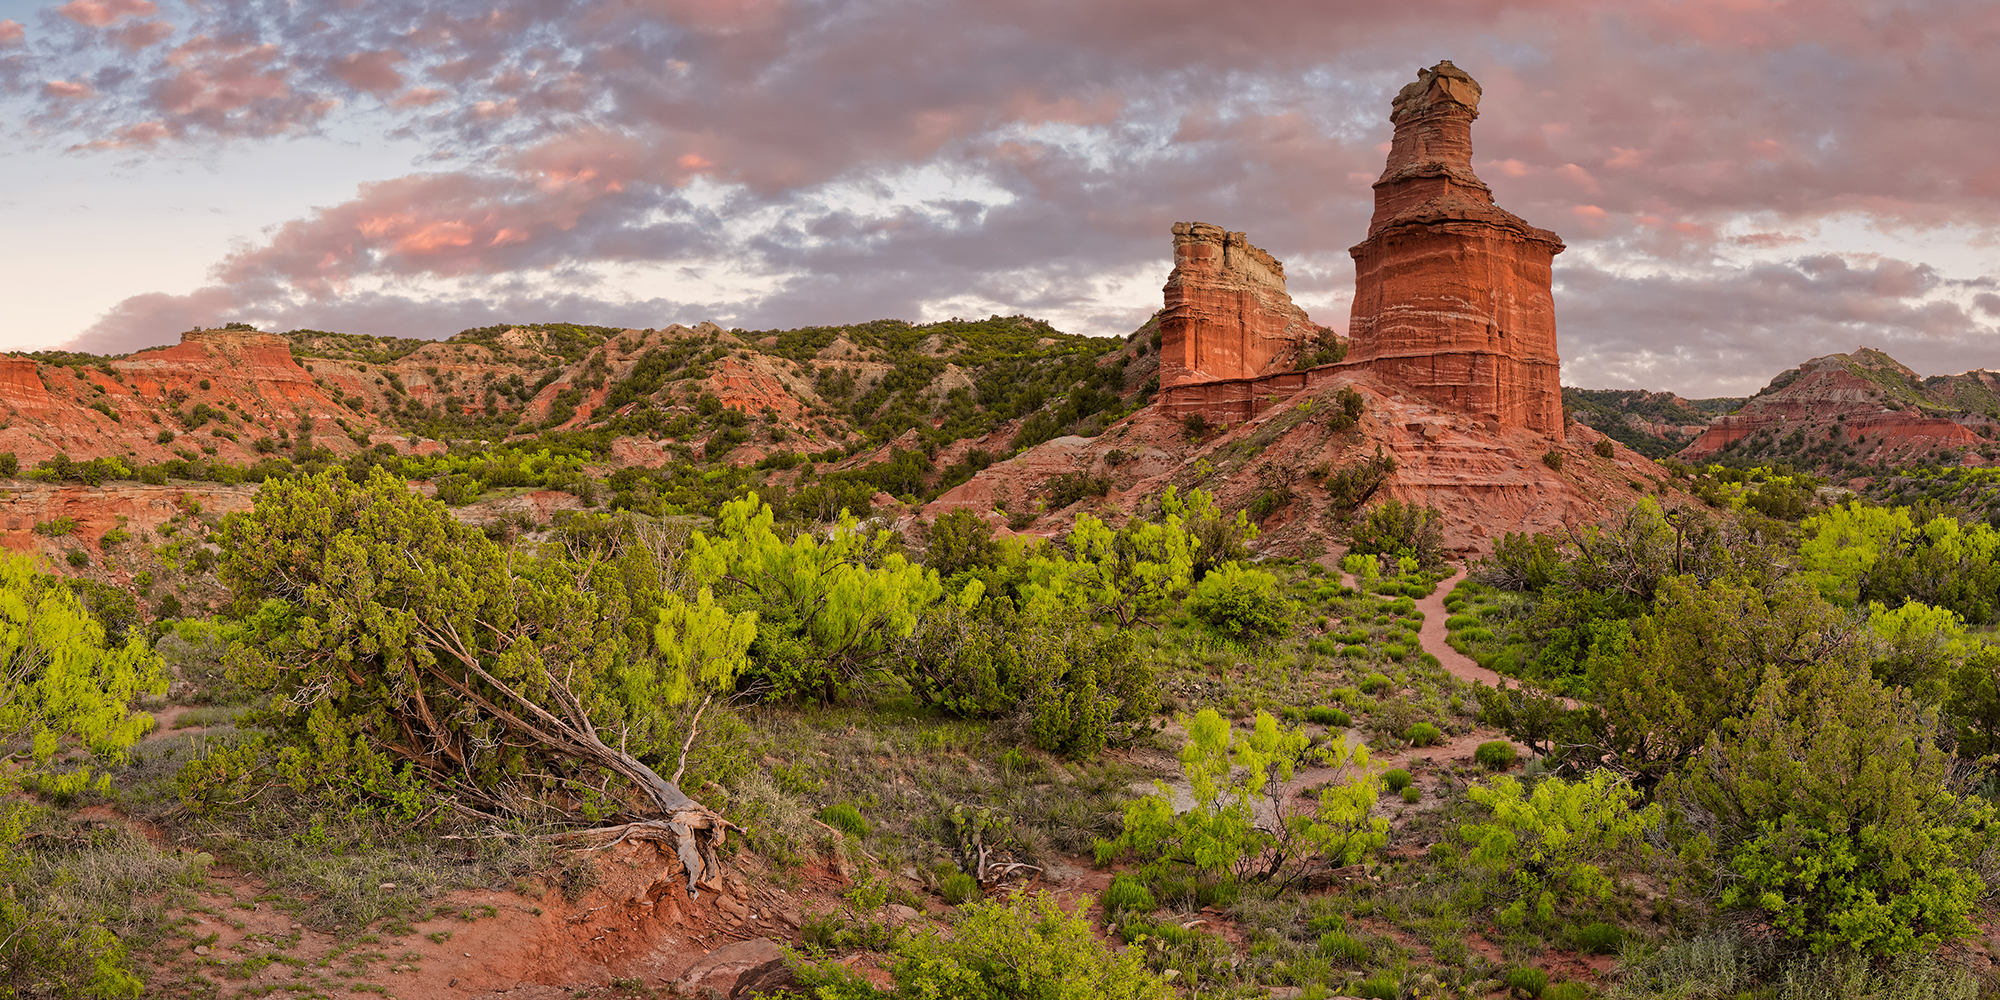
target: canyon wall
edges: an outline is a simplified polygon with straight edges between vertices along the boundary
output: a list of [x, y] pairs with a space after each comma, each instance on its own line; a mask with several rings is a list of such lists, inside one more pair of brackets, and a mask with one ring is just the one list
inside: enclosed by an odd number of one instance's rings
[[1470, 76], [1444, 60], [1404, 88], [1393, 103], [1394, 137], [1384, 172], [1374, 185], [1375, 209], [1367, 239], [1349, 250], [1357, 266], [1347, 365], [1366, 366], [1383, 381], [1502, 428], [1521, 428], [1558, 438], [1564, 433], [1551, 275], [1552, 257], [1564, 249], [1560, 238], [1499, 208], [1471, 167], [1471, 129], [1482, 90]]
[[1175, 266], [1164, 288], [1165, 309], [1160, 316], [1160, 383], [1163, 388], [1191, 383], [1255, 377], [1281, 370], [1318, 329], [1286, 293], [1283, 265], [1265, 251], [1250, 244], [1243, 233], [1233, 233], [1207, 223], [1189, 222], [1173, 224]]

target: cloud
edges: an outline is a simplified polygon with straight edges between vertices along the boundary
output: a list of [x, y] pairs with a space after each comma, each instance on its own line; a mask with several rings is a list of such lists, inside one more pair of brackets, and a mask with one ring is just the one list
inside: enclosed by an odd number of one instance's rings
[[56, 13], [81, 25], [96, 28], [106, 27], [128, 17], [148, 17], [158, 12], [158, 6], [150, 0], [72, 0], [56, 9]]
[[[1745, 395], [1807, 358], [1868, 346], [1881, 349], [1923, 373], [1955, 372], [1991, 365], [1993, 344], [2000, 341], [2000, 326], [1979, 321], [1943, 292], [1946, 284], [1926, 265], [1889, 258], [1854, 260], [1839, 255], [1813, 255], [1767, 264], [1707, 267], [1693, 273], [1615, 274], [1594, 266], [1558, 263], [1558, 327], [1570, 348], [1564, 359], [1566, 384], [1672, 388], [1686, 395]], [[1579, 346], [1568, 332], [1579, 325], [1593, 332], [1588, 342]]]
[[[1986, 349], [1992, 305], [1947, 294], [1940, 264], [1801, 252], [1817, 220], [1855, 215], [1885, 227], [1963, 226], [2000, 237], [2000, 175], [1979, 137], [2000, 131], [2000, 112], [1981, 96], [2000, 89], [2000, 29], [1981, 0], [1933, 0], [1911, 17], [1863, 0], [1604, 4], [1575, 0], [1449, 0], [1422, 6], [1339, 0], [1271, 0], [1253, 13], [1203, 0], [914, 0], [891, 7], [855, 0], [585, 0], [555, 7], [523, 0], [175, 6], [178, 44], [138, 46], [112, 36], [158, 22], [146, 0], [74, 0], [61, 10], [71, 33], [36, 56], [36, 80], [89, 82], [91, 102], [42, 93], [35, 126], [78, 150], [164, 156], [328, 129], [415, 137], [453, 169], [366, 180], [345, 202], [302, 213], [218, 261], [197, 305], [140, 295], [92, 330], [93, 344], [145, 336], [141, 323], [210, 307], [369, 325], [368, 332], [435, 335], [469, 325], [439, 317], [567, 302], [583, 320], [644, 304], [701, 308], [746, 324], [847, 321], [984, 304], [1070, 316], [1090, 333], [1124, 332], [1157, 307], [1172, 222], [1199, 218], [1242, 231], [1286, 261], [1295, 296], [1344, 303], [1388, 132], [1388, 98], [1423, 65], [1449, 55], [1485, 86], [1474, 160], [1504, 207], [1566, 237], [1559, 319], [1573, 378], [1721, 385], [1748, 370], [1872, 337], [1947, 365]], [[562, 297], [536, 283], [553, 273], [587, 276], [586, 289]]]
[[0, 20], [0, 48], [15, 47], [24, 44], [25, 34], [25, 27], [20, 23], [10, 19]]
[[331, 72], [347, 85], [364, 92], [379, 95], [401, 89], [405, 81], [396, 68], [407, 60], [401, 52], [390, 50], [369, 52], [356, 52], [340, 57], [331, 64]]

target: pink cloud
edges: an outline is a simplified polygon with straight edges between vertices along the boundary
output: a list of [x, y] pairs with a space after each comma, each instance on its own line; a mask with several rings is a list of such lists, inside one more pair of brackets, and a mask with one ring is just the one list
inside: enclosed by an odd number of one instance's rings
[[92, 88], [85, 83], [60, 80], [50, 80], [44, 86], [44, 92], [50, 96], [58, 98], [71, 99], [88, 97], [93, 94]]
[[420, 87], [411, 89], [390, 102], [392, 107], [404, 109], [428, 107], [447, 97], [450, 92], [437, 88]]
[[24, 43], [25, 33], [24, 25], [11, 19], [0, 20], [0, 48], [18, 46]]
[[406, 61], [404, 53], [392, 50], [351, 53], [334, 61], [329, 68], [334, 75], [356, 89], [377, 95], [401, 89], [404, 81], [396, 67]]
[[174, 32], [173, 24], [160, 20], [148, 20], [129, 23], [107, 33], [112, 41], [127, 52], [136, 52], [163, 41]]
[[106, 27], [126, 17], [148, 17], [158, 12], [158, 6], [150, 0], [72, 0], [57, 9], [57, 13], [79, 24], [89, 27]]
[[151, 148], [172, 136], [172, 130], [165, 124], [156, 120], [139, 123], [117, 130], [110, 139], [95, 140], [71, 147], [72, 150], [94, 149], [101, 150], [113, 150], [139, 148]]

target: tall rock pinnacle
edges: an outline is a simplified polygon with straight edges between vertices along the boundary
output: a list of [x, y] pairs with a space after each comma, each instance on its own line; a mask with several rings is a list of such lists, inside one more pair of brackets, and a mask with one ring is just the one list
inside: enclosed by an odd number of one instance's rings
[[1391, 116], [1395, 131], [1385, 170], [1374, 186], [1375, 208], [1367, 239], [1349, 250], [1357, 265], [1347, 362], [1365, 364], [1383, 379], [1436, 402], [1510, 428], [1523, 428], [1558, 438], [1563, 432], [1551, 275], [1552, 258], [1565, 248], [1557, 234], [1532, 226], [1493, 204], [1491, 190], [1475, 176], [1471, 163], [1471, 128], [1482, 92], [1478, 82], [1447, 60], [1419, 73], [1394, 99]]

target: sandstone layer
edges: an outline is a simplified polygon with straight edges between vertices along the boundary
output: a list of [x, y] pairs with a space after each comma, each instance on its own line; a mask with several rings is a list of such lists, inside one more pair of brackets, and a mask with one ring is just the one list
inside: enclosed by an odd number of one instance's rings
[[[1846, 456], [1864, 461], [1901, 459], [1955, 449], [1970, 451], [1992, 445], [1994, 416], [1939, 404], [1937, 397], [1948, 396], [1953, 403], [1967, 403], [1983, 383], [1984, 372], [1925, 380], [1881, 351], [1859, 347], [1855, 352], [1814, 358], [1780, 375], [1733, 414], [1718, 417], [1676, 457], [1686, 461], [1706, 461], [1731, 448], [1754, 442], [1758, 452], [1780, 452], [1803, 467], [1813, 464], [1812, 446], [1825, 442]], [[1967, 465], [1985, 461], [1976, 454], [1964, 455]]]
[[1346, 364], [1367, 367], [1379, 379], [1476, 418], [1553, 437], [1564, 434], [1550, 267], [1564, 246], [1555, 233], [1532, 226], [1495, 205], [1490, 191], [1471, 167], [1471, 123], [1477, 116], [1481, 89], [1471, 77], [1444, 60], [1404, 88], [1393, 103], [1394, 137], [1384, 172], [1374, 185], [1375, 209], [1367, 239], [1350, 249], [1357, 274]]
[[1175, 266], [1164, 288], [1165, 309], [1160, 316], [1160, 386], [1252, 377], [1282, 369], [1319, 330], [1286, 292], [1283, 265], [1268, 253], [1248, 242], [1244, 233], [1234, 233], [1206, 223], [1188, 222], [1173, 224]]

